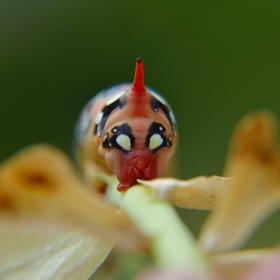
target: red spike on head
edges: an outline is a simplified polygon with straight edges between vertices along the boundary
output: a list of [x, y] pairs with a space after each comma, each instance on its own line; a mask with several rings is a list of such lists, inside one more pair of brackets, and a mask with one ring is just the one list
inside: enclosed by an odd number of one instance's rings
[[144, 83], [144, 72], [142, 60], [140, 57], [136, 60], [136, 68], [135, 73], [134, 80], [132, 88], [132, 91], [146, 91]]

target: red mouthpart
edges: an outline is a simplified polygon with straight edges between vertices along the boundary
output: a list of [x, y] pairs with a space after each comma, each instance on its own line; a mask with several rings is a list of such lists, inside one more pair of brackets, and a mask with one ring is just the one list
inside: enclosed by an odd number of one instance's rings
[[121, 171], [117, 176], [120, 182], [117, 187], [118, 191], [123, 191], [127, 189], [133, 185], [137, 180], [141, 178], [147, 180], [153, 179], [158, 176], [157, 172], [156, 155], [147, 150], [139, 150], [128, 155], [124, 155], [122, 159], [122, 167]]

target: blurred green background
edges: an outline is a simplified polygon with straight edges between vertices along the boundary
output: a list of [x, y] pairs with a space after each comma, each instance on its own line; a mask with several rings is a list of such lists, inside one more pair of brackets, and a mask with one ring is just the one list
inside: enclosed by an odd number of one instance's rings
[[[278, 117], [280, 96], [280, 5], [279, 1], [219, 1], [215, 0], [177, 1], [157, 0], [153, 1], [95, 0], [91, 1], [57, 0], [53, 1], [39, 0], [0, 0], [0, 110], [1, 133], [0, 144], [0, 159], [3, 160], [24, 146], [40, 142], [53, 143], [70, 154], [73, 126], [82, 107], [96, 93], [102, 89], [116, 83], [133, 81], [135, 57], [142, 56], [145, 68], [145, 83], [159, 92], [170, 102], [177, 118], [180, 138], [179, 153], [179, 170], [181, 179], [203, 174], [207, 175], [221, 174], [232, 129], [241, 116], [252, 110], [263, 109], [271, 109]], [[280, 214], [275, 214], [257, 233], [248, 244], [249, 247], [259, 245], [265, 246], [279, 241], [279, 226], [274, 222], [279, 220]], [[180, 211], [196, 234], [206, 214], [198, 211]]]

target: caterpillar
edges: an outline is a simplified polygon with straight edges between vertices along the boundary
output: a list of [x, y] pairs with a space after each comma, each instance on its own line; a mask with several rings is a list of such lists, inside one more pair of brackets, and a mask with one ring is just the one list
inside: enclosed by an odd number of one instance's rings
[[119, 84], [104, 90], [103, 90], [90, 100], [82, 111], [75, 128], [75, 151], [77, 160], [80, 166], [90, 163], [105, 171], [112, 172], [117, 176], [119, 183], [117, 187], [118, 191], [124, 191], [133, 185], [140, 178], [148, 180], [158, 177], [167, 165], [175, 150], [177, 139], [176, 125], [174, 115], [167, 101], [160, 95], [148, 87], [144, 86], [144, 72], [142, 60], [139, 57], [136, 61], [135, 75], [133, 83]]

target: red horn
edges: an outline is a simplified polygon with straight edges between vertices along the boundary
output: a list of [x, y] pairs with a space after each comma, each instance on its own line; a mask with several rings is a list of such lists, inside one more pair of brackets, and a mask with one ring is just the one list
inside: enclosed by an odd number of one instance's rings
[[131, 90], [134, 91], [142, 92], [146, 91], [146, 89], [144, 83], [144, 72], [142, 60], [139, 56], [136, 61], [136, 67], [134, 79], [133, 85]]

